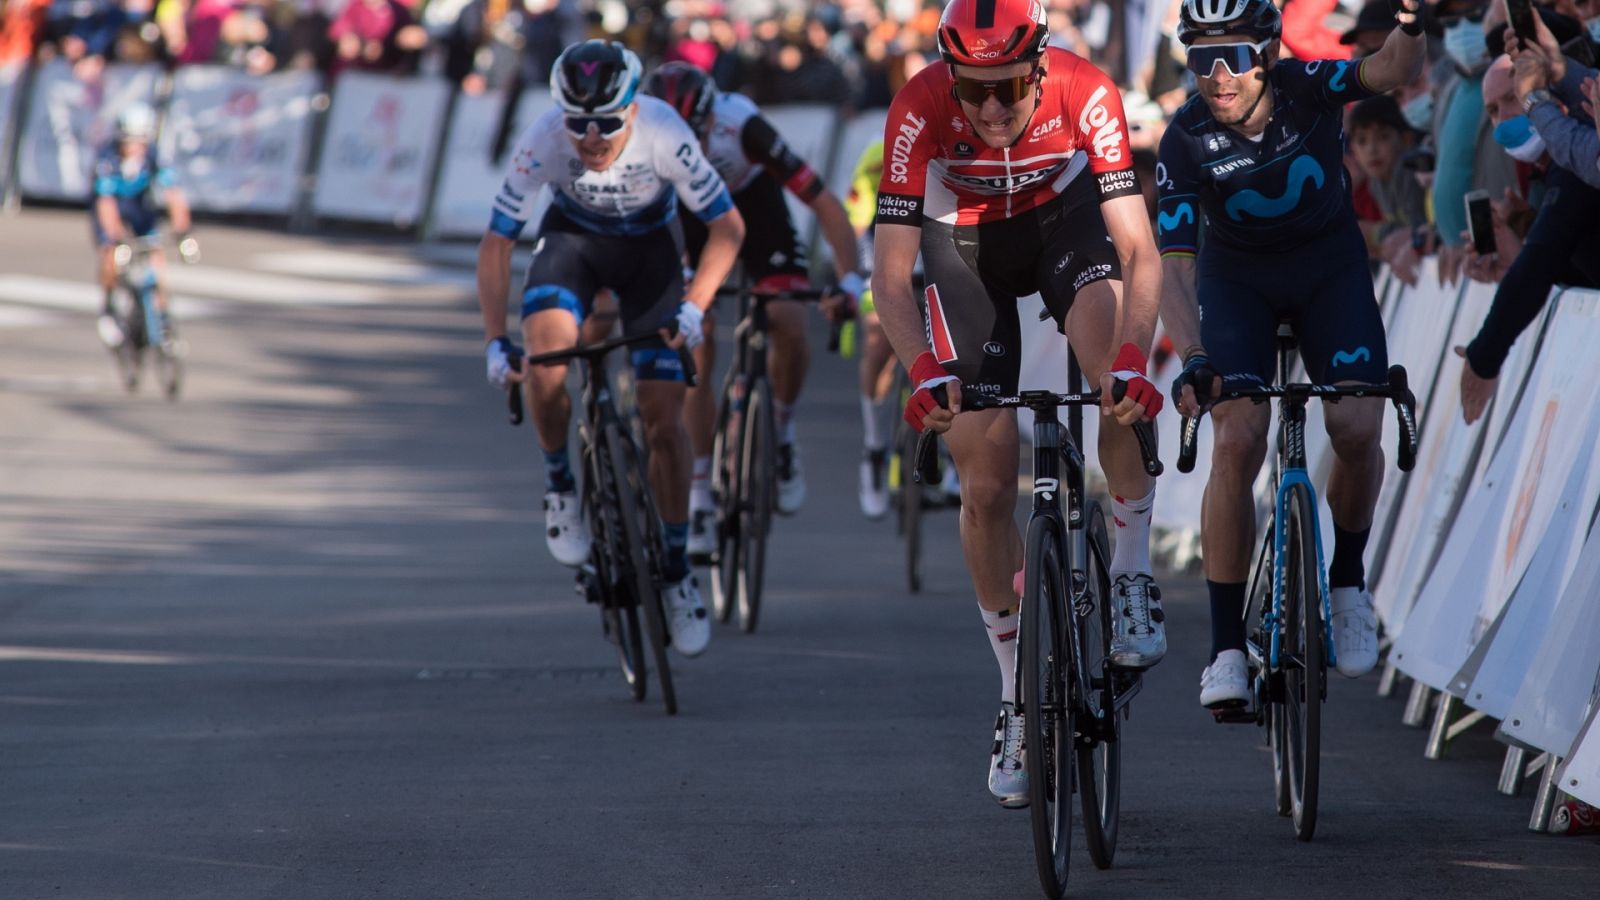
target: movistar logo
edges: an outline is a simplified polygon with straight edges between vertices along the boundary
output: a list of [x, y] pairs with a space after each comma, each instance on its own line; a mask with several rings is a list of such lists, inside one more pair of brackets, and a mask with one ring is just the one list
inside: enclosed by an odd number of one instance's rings
[[1330, 90], [1334, 92], [1343, 92], [1345, 89], [1344, 78], [1347, 70], [1350, 64], [1346, 61], [1340, 61], [1336, 63], [1336, 69], [1335, 73], [1329, 80], [1328, 85]]
[[1371, 353], [1365, 345], [1357, 348], [1354, 352], [1340, 351], [1335, 352], [1332, 357], [1331, 367], [1336, 367], [1342, 365], [1351, 365], [1359, 363], [1369, 362], [1371, 358]]
[[1193, 224], [1195, 220], [1193, 207], [1190, 203], [1185, 202], [1178, 205], [1171, 213], [1161, 212], [1158, 217], [1159, 232], [1164, 233], [1173, 231], [1185, 224]]
[[1270, 198], [1257, 191], [1250, 189], [1243, 190], [1228, 198], [1224, 207], [1230, 218], [1237, 222], [1243, 222], [1242, 213], [1248, 213], [1256, 218], [1269, 219], [1281, 216], [1294, 209], [1299, 203], [1306, 180], [1310, 180], [1315, 188], [1323, 187], [1326, 175], [1319, 163], [1309, 155], [1300, 155], [1293, 160], [1288, 169], [1284, 193], [1276, 198]]

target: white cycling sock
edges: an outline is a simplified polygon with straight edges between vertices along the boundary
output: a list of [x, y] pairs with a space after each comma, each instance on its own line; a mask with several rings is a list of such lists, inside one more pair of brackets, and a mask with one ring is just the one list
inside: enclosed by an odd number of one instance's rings
[[1113, 495], [1111, 507], [1114, 535], [1114, 549], [1110, 569], [1111, 574], [1151, 574], [1152, 566], [1149, 554], [1149, 532], [1155, 491], [1153, 487], [1148, 495], [1135, 501]]
[[794, 419], [795, 404], [786, 403], [778, 400], [774, 400], [773, 411], [779, 445], [794, 444], [796, 437]]
[[691, 483], [691, 505], [696, 508], [709, 509], [714, 505], [712, 498], [710, 483], [711, 456], [694, 457], [693, 466], [693, 475]]
[[987, 634], [1002, 675], [1002, 687], [1001, 700], [1005, 703], [1015, 703], [1016, 650], [1019, 618], [1016, 609], [994, 612], [980, 607]]
[[886, 445], [881, 430], [882, 409], [884, 405], [884, 401], [876, 400], [867, 394], [861, 394], [860, 403], [864, 434], [864, 446], [869, 450], [882, 450]]

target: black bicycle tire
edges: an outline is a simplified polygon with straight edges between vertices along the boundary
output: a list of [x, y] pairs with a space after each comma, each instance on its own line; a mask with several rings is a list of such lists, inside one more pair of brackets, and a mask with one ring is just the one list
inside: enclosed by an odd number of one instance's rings
[[902, 533], [905, 545], [904, 561], [908, 588], [911, 593], [919, 593], [922, 586], [920, 566], [922, 545], [922, 524], [926, 493], [924, 485], [916, 481], [918, 434], [910, 428], [905, 428], [899, 449], [900, 467], [900, 494]]
[[143, 350], [146, 343], [143, 300], [132, 285], [124, 281], [119, 284], [119, 290], [125, 294], [125, 305], [117, 311], [120, 315], [118, 324], [124, 339], [113, 352], [123, 386], [129, 393], [136, 392], [142, 377], [143, 361]]
[[584, 494], [584, 514], [594, 533], [590, 557], [594, 572], [593, 577], [603, 615], [611, 628], [624, 680], [635, 702], [643, 702], [648, 692], [648, 664], [645, 659], [636, 603], [630, 602], [631, 593], [615, 584], [624, 568], [611, 545], [618, 531], [612, 524], [612, 518], [618, 514], [615, 504], [605, 501], [616, 496], [615, 484], [610, 475], [609, 467], [595, 465], [590, 461], [588, 488]]
[[[1058, 620], [1065, 606], [1065, 586], [1057, 522], [1047, 517], [1035, 517], [1029, 523], [1025, 548], [1026, 582], [1019, 614], [1019, 699], [1024, 716], [1025, 757], [1035, 861], [1042, 889], [1050, 899], [1064, 896], [1070, 868], [1073, 760], [1074, 756], [1072, 705], [1068, 700], [1065, 670], [1071, 663], [1064, 656], [1063, 624]], [[1047, 704], [1053, 710], [1052, 723], [1042, 711]]]
[[650, 564], [646, 543], [649, 534], [644, 517], [649, 507], [640, 500], [641, 493], [649, 490], [648, 478], [637, 456], [630, 454], [631, 438], [624, 435], [617, 422], [609, 422], [604, 426], [613, 469], [617, 476], [617, 499], [622, 522], [622, 536], [628, 551], [629, 577], [627, 581], [644, 613], [647, 639], [654, 659], [657, 679], [667, 715], [677, 714], [677, 704], [667, 647], [668, 636], [661, 589]]
[[1293, 635], [1296, 624], [1303, 643], [1300, 668], [1285, 671], [1286, 711], [1297, 707], [1299, 715], [1290, 717], [1285, 726], [1296, 730], [1288, 746], [1299, 751], [1298, 765], [1290, 766], [1290, 789], [1296, 837], [1305, 843], [1313, 839], [1316, 826], [1320, 770], [1320, 739], [1321, 709], [1326, 679], [1320, 571], [1315, 537], [1316, 509], [1306, 488], [1296, 485], [1289, 490], [1291, 566], [1287, 583], [1298, 587], [1299, 597], [1298, 609], [1291, 611], [1286, 603], [1286, 637]]
[[740, 530], [738, 611], [740, 630], [752, 634], [758, 625], [763, 597], [767, 548], [776, 501], [773, 492], [776, 481], [776, 428], [770, 383], [762, 378], [750, 392], [744, 416], [744, 442], [741, 457], [744, 474], [741, 481], [743, 519]]
[[[1100, 709], [1103, 734], [1091, 743], [1086, 742], [1077, 747], [1078, 788], [1083, 815], [1085, 842], [1094, 865], [1101, 870], [1110, 868], [1115, 858], [1120, 816], [1120, 740], [1115, 681], [1108, 661], [1112, 631], [1110, 576], [1108, 570], [1110, 550], [1103, 508], [1091, 500], [1085, 511], [1090, 556], [1084, 563], [1094, 609], [1079, 618], [1080, 653], [1092, 680], [1098, 676], [1100, 683], [1090, 685], [1084, 704]], [[1093, 620], [1095, 628], [1083, 627]]]
[[725, 382], [718, 408], [712, 455], [712, 491], [717, 504], [716, 538], [717, 546], [709, 576], [712, 598], [712, 613], [718, 622], [726, 624], [731, 620], [736, 601], [738, 556], [738, 524], [737, 465], [730, 465], [729, 446], [743, 446], [736, 431], [743, 418], [734, 416], [734, 373], [730, 371], [729, 377]]

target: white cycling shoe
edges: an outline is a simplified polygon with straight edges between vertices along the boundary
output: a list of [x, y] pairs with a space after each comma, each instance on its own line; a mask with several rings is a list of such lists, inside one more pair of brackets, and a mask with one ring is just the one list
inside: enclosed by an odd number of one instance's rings
[[797, 442], [780, 445], [777, 449], [777, 471], [778, 491], [776, 503], [777, 512], [784, 515], [794, 515], [802, 508], [806, 494], [806, 482]]
[[587, 525], [583, 520], [581, 505], [576, 491], [557, 492], [553, 491], [545, 494], [544, 501], [547, 547], [554, 558], [564, 565], [577, 567], [589, 559], [591, 548], [591, 538]]
[[1337, 670], [1347, 677], [1358, 677], [1371, 671], [1376, 665], [1378, 658], [1378, 621], [1370, 593], [1355, 587], [1333, 588], [1330, 593], [1330, 605], [1332, 613], [1332, 627]]
[[1013, 704], [1003, 702], [1001, 712], [997, 718], [988, 778], [989, 790], [1003, 808], [1014, 809], [1026, 808], [1029, 804], [1027, 775], [1024, 764], [1025, 743], [1024, 738], [1024, 716], [1016, 713]]
[[1248, 671], [1246, 656], [1242, 650], [1223, 650], [1214, 661], [1202, 672], [1200, 699], [1201, 705], [1213, 710], [1239, 707], [1247, 705], [1249, 700]]
[[667, 623], [672, 645], [678, 652], [687, 657], [697, 656], [704, 652], [709, 643], [711, 628], [710, 618], [702, 602], [695, 579], [691, 576], [664, 588], [663, 595], [668, 619]]
[[880, 520], [888, 514], [890, 501], [886, 475], [887, 450], [880, 448], [866, 450], [860, 465], [858, 498], [862, 513], [870, 520]]
[[717, 511], [709, 490], [703, 491], [691, 491], [690, 504], [689, 531], [686, 551], [692, 560], [708, 560], [717, 551]]
[[111, 314], [103, 313], [97, 319], [96, 325], [98, 335], [101, 341], [107, 348], [114, 349], [120, 347], [125, 340], [125, 336], [117, 320]]

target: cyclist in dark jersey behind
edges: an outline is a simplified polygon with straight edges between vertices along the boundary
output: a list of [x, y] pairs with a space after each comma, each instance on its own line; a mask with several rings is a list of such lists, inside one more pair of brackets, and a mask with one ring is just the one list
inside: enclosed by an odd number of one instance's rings
[[[963, 391], [1010, 395], [1018, 390], [1021, 344], [1017, 298], [1040, 292], [1057, 328], [1065, 331], [1087, 377], [1104, 392], [1104, 412], [1122, 426], [1155, 416], [1163, 398], [1143, 374], [1158, 314], [1160, 263], [1133, 165], [1119, 92], [1106, 74], [1070, 52], [1049, 48], [1045, 14], [1038, 0], [951, 0], [937, 29], [942, 61], [920, 71], [897, 94], [886, 122], [885, 160], [878, 198], [873, 291], [881, 324], [908, 370], [913, 391], [904, 414], [911, 425], [944, 433], [960, 475], [962, 547], [1002, 677], [1001, 708], [989, 768], [989, 789], [1004, 807], [1028, 805], [1021, 716], [1015, 709], [1017, 579], [1023, 552], [1016, 525], [1018, 442], [1016, 416], [1000, 410], [960, 413]], [[1148, 551], [1154, 481], [1145, 474], [1132, 430], [1106, 420], [1100, 429], [1099, 460], [1111, 487], [1115, 525], [1112, 663], [1135, 670], [1154, 666], [1165, 654], [1166, 642]], [[910, 286], [919, 248], [925, 268], [927, 322], [919, 313]], [[1127, 397], [1112, 408], [1115, 382], [1127, 385]], [[931, 391], [944, 385], [949, 407], [939, 406]]]
[[[832, 251], [839, 293], [824, 307], [830, 316], [845, 315], [864, 290], [865, 282], [859, 273], [856, 240], [842, 203], [824, 184], [820, 176], [792, 150], [750, 99], [740, 94], [719, 91], [708, 75], [686, 62], [672, 62], [658, 68], [645, 80], [642, 90], [674, 107], [699, 137], [707, 158], [726, 183], [748, 229], [739, 253], [744, 275], [758, 291], [807, 290], [811, 288], [805, 248], [794, 226], [784, 194], [785, 187], [811, 208]], [[770, 371], [778, 432], [778, 512], [797, 513], [804, 500], [805, 484], [794, 427], [794, 411], [805, 380], [809, 360], [803, 304], [779, 300], [768, 307], [773, 340]], [[715, 530], [706, 524], [714, 509], [709, 483], [717, 385], [710, 378], [688, 393], [687, 414], [696, 456], [694, 486], [691, 493], [691, 553], [708, 554], [714, 549]], [[708, 230], [691, 216], [681, 216], [691, 266], [697, 266]], [[714, 363], [713, 323], [708, 320], [704, 343], [697, 351], [697, 366], [709, 374]]]
[[[1390, 34], [1382, 49], [1358, 62], [1278, 60], [1281, 16], [1271, 0], [1184, 0], [1178, 29], [1200, 89], [1176, 114], [1160, 144], [1158, 231], [1164, 264], [1162, 318], [1186, 364], [1172, 391], [1182, 413], [1189, 415], [1223, 382], [1271, 383], [1279, 321], [1292, 322], [1309, 378], [1321, 383], [1386, 381], [1386, 340], [1344, 167], [1343, 105], [1390, 90], [1417, 77], [1424, 59], [1417, 0], [1399, 0], [1401, 30]], [[1243, 610], [1256, 516], [1251, 487], [1265, 456], [1271, 406], [1230, 402], [1214, 408], [1214, 450], [1202, 519], [1202, 546], [1212, 611], [1212, 663], [1202, 674], [1201, 703], [1213, 710], [1247, 703]], [[1336, 528], [1328, 574], [1337, 667], [1349, 677], [1369, 672], [1377, 658], [1376, 619], [1364, 582], [1363, 555], [1383, 471], [1380, 399], [1346, 400], [1323, 407], [1336, 460], [1326, 491]]]

